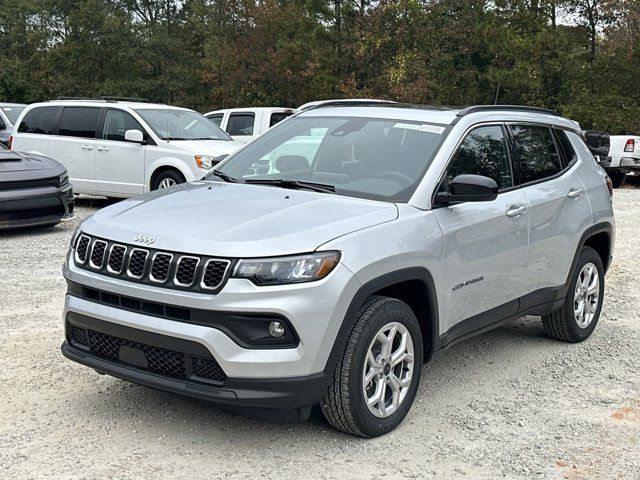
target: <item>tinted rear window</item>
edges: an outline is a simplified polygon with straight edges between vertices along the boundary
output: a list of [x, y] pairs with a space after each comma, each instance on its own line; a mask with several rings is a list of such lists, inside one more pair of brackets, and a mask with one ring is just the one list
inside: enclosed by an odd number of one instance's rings
[[59, 135], [68, 136], [92, 138], [96, 138], [96, 129], [98, 118], [100, 112], [100, 108], [82, 107], [65, 107], [60, 120], [59, 131]]
[[529, 125], [512, 125], [511, 130], [513, 134], [517, 157], [516, 161], [519, 173], [520, 183], [527, 183], [543, 179], [554, 175], [558, 173], [562, 170], [559, 155], [556, 149], [551, 129], [549, 127]]
[[238, 113], [236, 114], [231, 114], [228, 122], [226, 130], [228, 134], [233, 136], [236, 135], [240, 136], [247, 135], [253, 135], [254, 123], [254, 113]]
[[564, 164], [567, 165], [571, 164], [577, 157], [577, 156], [569, 140], [565, 131], [555, 129], [555, 132], [559, 150], [563, 158]]
[[271, 127], [276, 124], [293, 114], [293, 112], [275, 112], [271, 114], [270, 119], [269, 126]]
[[23, 119], [18, 128], [18, 132], [23, 133], [46, 134], [52, 134], [53, 126], [56, 115], [57, 107], [53, 106], [47, 106], [45, 107], [36, 107], [28, 112]]

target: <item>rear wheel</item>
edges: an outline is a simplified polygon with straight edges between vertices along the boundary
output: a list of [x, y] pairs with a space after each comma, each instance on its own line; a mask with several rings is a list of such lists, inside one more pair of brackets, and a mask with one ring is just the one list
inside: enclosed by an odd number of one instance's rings
[[185, 179], [182, 174], [175, 170], [163, 170], [155, 177], [152, 188], [154, 190], [168, 188], [181, 183], [185, 183]]
[[619, 188], [623, 186], [625, 182], [626, 178], [626, 173], [618, 170], [612, 170], [608, 172], [607, 172], [612, 182], [612, 186], [615, 188]]
[[589, 247], [583, 247], [578, 260], [564, 305], [559, 309], [542, 317], [543, 325], [546, 333], [553, 338], [569, 342], [580, 342], [589, 337], [595, 328], [601, 312], [604, 290], [604, 270], [601, 258], [595, 250]]
[[422, 368], [423, 349], [421, 332], [417, 319], [409, 306], [399, 300], [372, 295], [358, 311], [356, 322], [335, 372], [333, 380], [321, 404], [323, 413], [331, 425], [338, 429], [351, 434], [366, 437], [375, 437], [389, 432], [400, 424], [410, 409], [416, 395]]

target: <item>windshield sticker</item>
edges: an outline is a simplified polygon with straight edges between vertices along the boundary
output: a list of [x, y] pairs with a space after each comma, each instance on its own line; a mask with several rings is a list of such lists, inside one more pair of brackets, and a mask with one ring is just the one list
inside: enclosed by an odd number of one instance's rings
[[432, 133], [440, 135], [441, 134], [445, 131], [444, 127], [433, 126], [435, 125], [422, 124], [418, 129], [418, 131]]
[[427, 124], [417, 125], [419, 124], [400, 123], [396, 123], [392, 128], [398, 128], [417, 131], [438, 134], [438, 135], [442, 134], [446, 128]]

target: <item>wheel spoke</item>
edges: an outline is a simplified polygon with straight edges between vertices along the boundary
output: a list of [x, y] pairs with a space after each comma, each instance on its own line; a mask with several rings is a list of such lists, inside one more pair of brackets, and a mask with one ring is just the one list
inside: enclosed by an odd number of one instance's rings
[[369, 406], [373, 406], [379, 403], [380, 399], [385, 396], [384, 395], [386, 388], [386, 383], [381, 379], [377, 377], [376, 384], [376, 389], [373, 395], [367, 399], [367, 403]]
[[382, 353], [384, 357], [389, 358], [391, 355], [391, 350], [393, 346], [393, 342], [395, 338], [397, 331], [397, 327], [395, 324], [391, 329], [389, 333], [386, 337], [387, 341], [386, 342], [383, 346], [383, 351]]
[[412, 354], [405, 351], [401, 351], [403, 352], [400, 352], [396, 355], [392, 356], [391, 362], [390, 362], [392, 367], [394, 367], [400, 363], [403, 362], [412, 363], [413, 361], [413, 356]]

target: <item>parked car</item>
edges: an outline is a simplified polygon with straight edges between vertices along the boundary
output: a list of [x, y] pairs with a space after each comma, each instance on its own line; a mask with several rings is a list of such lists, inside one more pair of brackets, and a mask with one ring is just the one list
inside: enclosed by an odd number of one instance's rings
[[238, 108], [217, 110], [205, 113], [204, 115], [232, 137], [235, 140], [243, 143], [247, 143], [261, 135], [271, 127], [295, 113], [293, 109], [274, 107], [259, 107], [255, 108]]
[[25, 154], [8, 150], [0, 144], [0, 230], [46, 225], [54, 225], [62, 221], [73, 218], [74, 212], [74, 196], [71, 183], [64, 167], [59, 163], [47, 157]]
[[0, 143], [6, 146], [8, 145], [10, 137], [17, 119], [26, 106], [25, 104], [11, 103], [0, 103]]
[[127, 197], [197, 179], [209, 170], [222, 157], [237, 150], [241, 145], [200, 114], [189, 109], [151, 103], [111, 100], [74, 100], [51, 101], [29, 105], [20, 116], [12, 140], [12, 147], [16, 150], [49, 156], [57, 160], [67, 168], [76, 193], [117, 197]]
[[[211, 401], [246, 413], [304, 419], [317, 403], [335, 428], [368, 438], [389, 432], [403, 420], [416, 396], [423, 365], [456, 343], [525, 315], [540, 315], [547, 336], [570, 342], [582, 342], [594, 332], [602, 308], [605, 276], [615, 244], [611, 186], [572, 122], [544, 109], [487, 105], [456, 110], [370, 105], [319, 107], [303, 111], [231, 155], [199, 182], [110, 205], [83, 222], [75, 233], [62, 271], [69, 285], [63, 315], [66, 337], [61, 350], [68, 358], [102, 372], [145, 385]], [[306, 137], [311, 129], [323, 138], [310, 164], [304, 147], [275, 159], [277, 172], [255, 175], [255, 163], [298, 137]]]
[[640, 136], [622, 135], [612, 135], [610, 138], [610, 157], [609, 162], [601, 164], [607, 171], [612, 180], [614, 187], [619, 187], [623, 185], [628, 174], [640, 175]]

